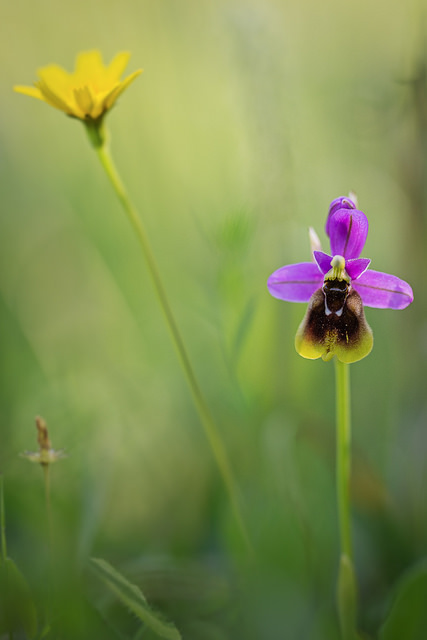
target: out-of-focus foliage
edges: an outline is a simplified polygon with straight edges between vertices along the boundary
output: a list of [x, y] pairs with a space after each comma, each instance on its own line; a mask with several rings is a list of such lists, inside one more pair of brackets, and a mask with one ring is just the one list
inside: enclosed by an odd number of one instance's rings
[[[294, 351], [294, 334], [306, 309], [272, 299], [265, 288], [268, 275], [281, 265], [310, 258], [307, 228], [313, 225], [326, 247], [324, 228], [329, 201], [354, 189], [371, 224], [366, 249], [372, 268], [399, 275], [412, 284], [416, 300], [405, 312], [366, 310], [375, 340], [372, 355], [351, 367], [353, 403], [353, 521], [360, 600], [360, 629], [375, 636], [388, 610], [390, 590], [403, 572], [427, 553], [426, 472], [426, 360], [427, 66], [424, 45], [427, 33], [416, 2], [345, 3], [337, 1], [215, 0], [58, 3], [21, 0], [2, 4], [0, 28], [1, 97], [0, 338], [0, 471], [4, 474], [8, 552], [27, 579], [39, 609], [49, 600], [45, 581], [48, 552], [42, 470], [17, 456], [35, 445], [34, 416], [44, 416], [55, 444], [70, 455], [51, 469], [56, 588], [54, 598], [69, 638], [109, 637], [103, 620], [90, 608], [84, 569], [90, 556], [104, 557], [142, 590], [150, 604], [175, 623], [185, 640], [246, 638], [332, 640], [338, 636], [334, 601], [338, 551], [334, 480], [334, 384], [332, 364], [304, 361]], [[144, 67], [144, 74], [125, 92], [107, 118], [113, 154], [146, 227], [195, 368], [226, 445], [239, 488], [243, 514], [253, 542], [254, 558], [248, 558], [158, 307], [138, 245], [87, 140], [82, 125], [43, 104], [12, 93], [13, 84], [31, 84], [37, 68], [54, 61], [71, 70], [77, 51], [100, 48], [107, 63], [119, 50], [131, 50], [132, 69]], [[136, 633], [135, 621], [119, 608], [114, 619], [121, 634]]]

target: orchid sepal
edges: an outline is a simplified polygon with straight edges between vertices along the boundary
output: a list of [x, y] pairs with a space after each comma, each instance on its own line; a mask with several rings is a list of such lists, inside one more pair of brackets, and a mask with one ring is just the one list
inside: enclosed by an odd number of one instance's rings
[[411, 304], [414, 298], [413, 292], [411, 286], [405, 281], [395, 276], [390, 274], [368, 269], [357, 278], [352, 284], [353, 288], [358, 292], [365, 306], [376, 308], [400, 310], [405, 308]]
[[268, 279], [267, 285], [271, 295], [279, 299], [292, 302], [308, 302], [313, 294], [321, 285], [323, 281], [323, 275], [315, 262], [303, 262], [284, 266], [275, 271]]
[[326, 234], [329, 236], [330, 234], [330, 221], [332, 217], [338, 210], [343, 209], [357, 209], [357, 205], [356, 198], [349, 196], [343, 196], [333, 200], [330, 205], [327, 219], [325, 227]]
[[346, 260], [349, 259], [359, 258], [367, 238], [369, 226], [368, 220], [364, 213], [356, 209], [340, 209], [331, 216], [329, 223], [329, 230], [331, 251], [333, 255], [342, 255]]

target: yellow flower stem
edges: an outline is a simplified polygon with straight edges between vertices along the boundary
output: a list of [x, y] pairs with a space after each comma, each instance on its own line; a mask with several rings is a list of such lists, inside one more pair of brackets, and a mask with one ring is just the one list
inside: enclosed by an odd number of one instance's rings
[[[155, 259], [142, 222], [128, 196], [113, 161], [107, 143], [94, 145], [95, 150], [133, 228], [143, 252], [152, 281], [155, 290], [168, 328], [189, 386], [207, 438], [227, 490], [235, 518], [248, 550], [251, 551], [251, 544], [240, 510], [235, 483], [224, 445], [201, 390], [192, 366], [166, 294]], [[100, 140], [104, 140], [103, 133]]]
[[335, 357], [336, 379], [336, 418], [337, 422], [336, 459], [336, 477], [340, 546], [340, 558], [338, 575], [337, 594], [338, 611], [342, 637], [343, 640], [353, 640], [357, 639], [356, 628], [356, 614], [357, 610], [356, 597], [356, 583], [353, 562], [353, 555], [351, 531], [350, 506], [351, 441], [350, 388], [349, 365], [341, 362]]

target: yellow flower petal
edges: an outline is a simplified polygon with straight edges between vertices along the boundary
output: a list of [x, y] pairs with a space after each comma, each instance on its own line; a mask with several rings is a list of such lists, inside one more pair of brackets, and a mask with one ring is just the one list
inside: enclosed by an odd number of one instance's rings
[[89, 81], [98, 76], [105, 68], [102, 59], [101, 53], [97, 50], [93, 50], [91, 51], [81, 52], [77, 55], [74, 76]]
[[49, 65], [38, 70], [40, 80], [35, 84], [41, 91], [45, 98], [45, 100], [57, 108], [69, 114], [74, 114], [76, 105], [73, 93], [70, 89], [70, 75], [58, 65]]
[[131, 74], [117, 87], [110, 92], [105, 100], [105, 105], [106, 109], [111, 108], [117, 99], [136, 77], [140, 75], [144, 70], [140, 69]]
[[42, 95], [42, 99], [46, 102], [54, 107], [63, 111], [68, 114], [74, 113], [75, 109], [75, 104], [70, 103], [70, 100], [68, 103], [63, 100], [53, 91], [49, 87], [43, 80], [39, 80], [36, 84], [40, 91]]
[[50, 92], [58, 96], [62, 101], [66, 103], [70, 96], [70, 75], [58, 65], [49, 65], [37, 71], [40, 81], [48, 88]]
[[120, 78], [129, 62], [130, 56], [130, 52], [121, 52], [116, 55], [107, 68], [107, 74], [109, 78], [113, 81], [119, 82]]
[[14, 91], [26, 95], [37, 98], [37, 99], [44, 100], [44, 98], [39, 88], [37, 87], [32, 87], [19, 85], [15, 85], [13, 88]]

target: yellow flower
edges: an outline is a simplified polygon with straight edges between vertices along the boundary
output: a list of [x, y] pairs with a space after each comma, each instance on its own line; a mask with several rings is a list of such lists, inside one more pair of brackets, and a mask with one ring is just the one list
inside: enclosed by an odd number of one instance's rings
[[142, 73], [142, 69], [137, 70], [121, 81], [120, 78], [126, 67], [130, 57], [130, 53], [124, 52], [118, 53], [108, 66], [103, 65], [101, 53], [96, 50], [78, 53], [75, 72], [69, 73], [59, 66], [52, 64], [38, 70], [39, 80], [34, 83], [35, 87], [21, 86], [14, 86], [15, 91], [37, 98], [64, 112], [68, 115], [85, 121], [98, 120], [112, 107], [119, 96], [138, 75]]

